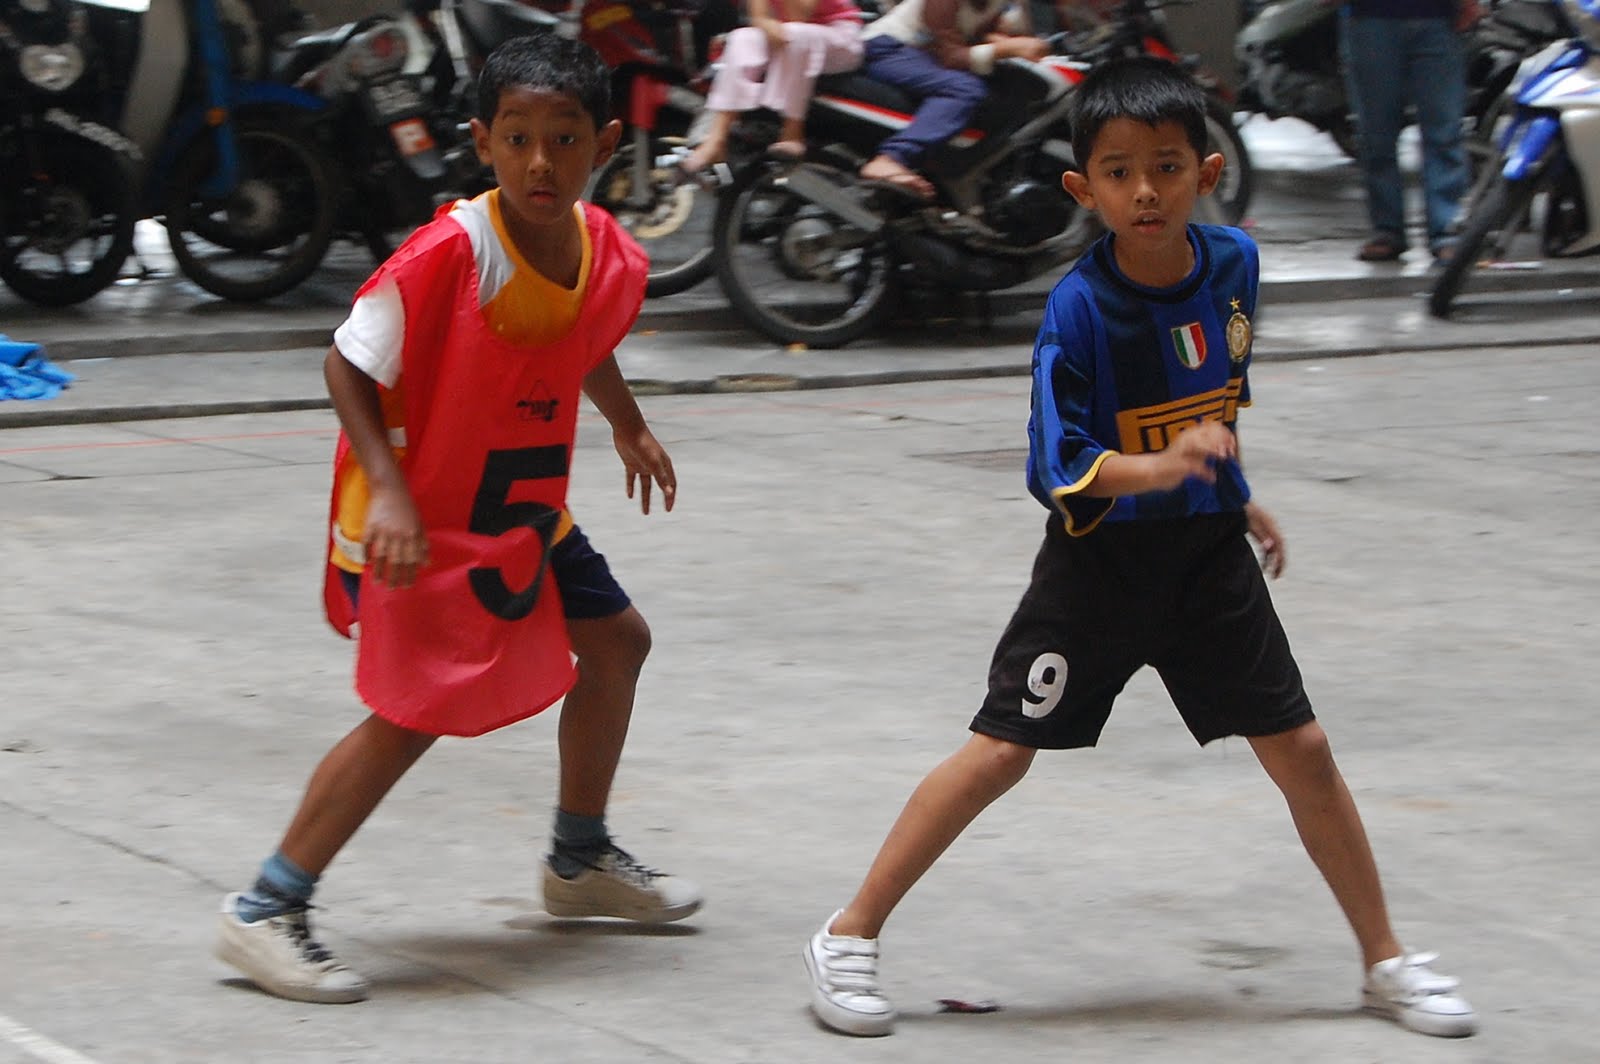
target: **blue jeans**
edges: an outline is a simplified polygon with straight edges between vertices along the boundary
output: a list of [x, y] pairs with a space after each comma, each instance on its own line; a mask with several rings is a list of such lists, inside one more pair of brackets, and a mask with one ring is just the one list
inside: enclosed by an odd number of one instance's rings
[[1468, 169], [1462, 141], [1462, 123], [1465, 106], [1465, 58], [1460, 36], [1449, 19], [1357, 18], [1345, 12], [1341, 23], [1347, 86], [1360, 132], [1360, 157], [1371, 224], [1376, 232], [1389, 235], [1405, 246], [1404, 185], [1395, 150], [1408, 105], [1414, 108], [1422, 142], [1422, 170], [1428, 243], [1433, 250], [1447, 245], [1468, 180]]
[[874, 79], [903, 89], [919, 98], [920, 102], [910, 125], [881, 142], [878, 151], [913, 169], [929, 150], [962, 132], [971, 116], [986, 96], [987, 85], [983, 78], [970, 72], [946, 68], [928, 53], [885, 34], [867, 38], [864, 42], [864, 73]]

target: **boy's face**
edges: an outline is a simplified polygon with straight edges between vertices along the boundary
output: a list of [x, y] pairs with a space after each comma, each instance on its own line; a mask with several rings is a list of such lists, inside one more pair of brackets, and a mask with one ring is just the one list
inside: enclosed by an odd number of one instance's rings
[[1200, 159], [1178, 121], [1166, 121], [1153, 126], [1135, 119], [1119, 118], [1106, 122], [1095, 139], [1091, 154], [1082, 170], [1065, 172], [1062, 185], [1084, 208], [1097, 211], [1108, 228], [1116, 234], [1119, 254], [1155, 255], [1173, 251], [1188, 255], [1186, 227], [1198, 197], [1212, 192], [1219, 178], [1224, 160], [1219, 153]]
[[500, 205], [509, 225], [520, 224], [539, 228], [566, 223], [593, 170], [609, 160], [621, 135], [621, 123], [613, 121], [597, 131], [590, 113], [571, 94], [522, 86], [508, 86], [501, 92], [496, 113], [489, 126], [474, 118], [471, 125], [479, 161], [492, 167], [500, 190]]

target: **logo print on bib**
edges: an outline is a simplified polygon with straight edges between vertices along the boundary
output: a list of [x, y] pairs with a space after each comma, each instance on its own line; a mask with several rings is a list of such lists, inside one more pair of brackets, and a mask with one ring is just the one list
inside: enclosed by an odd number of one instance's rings
[[1067, 677], [1067, 661], [1062, 655], [1055, 653], [1045, 653], [1037, 657], [1030, 668], [1027, 684], [1028, 692], [1039, 701], [1033, 701], [1025, 694], [1021, 700], [1021, 710], [1024, 716], [1037, 719], [1046, 716], [1056, 708], [1063, 696]]
[[1180, 362], [1190, 369], [1198, 369], [1204, 362], [1207, 351], [1204, 331], [1200, 322], [1192, 322], [1186, 325], [1171, 329], [1171, 334], [1175, 352]]

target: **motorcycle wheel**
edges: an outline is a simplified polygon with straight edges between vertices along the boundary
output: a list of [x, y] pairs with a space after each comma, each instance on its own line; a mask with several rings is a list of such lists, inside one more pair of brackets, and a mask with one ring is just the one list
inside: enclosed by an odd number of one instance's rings
[[1253, 192], [1253, 165], [1247, 148], [1233, 119], [1233, 114], [1226, 104], [1213, 97], [1208, 100], [1206, 123], [1208, 138], [1208, 152], [1220, 152], [1224, 157], [1224, 167], [1213, 195], [1224, 221], [1231, 225], [1238, 225], [1245, 217]]
[[1498, 178], [1481, 200], [1457, 241], [1453, 257], [1443, 268], [1430, 295], [1430, 312], [1438, 318], [1449, 318], [1455, 300], [1462, 290], [1467, 276], [1480, 259], [1480, 253], [1487, 248], [1491, 257], [1497, 258], [1518, 228], [1539, 186], [1537, 176], [1511, 181], [1502, 176]]
[[112, 283], [132, 250], [136, 217], [134, 183], [121, 158], [111, 149], [72, 135], [47, 132], [41, 135], [31, 160], [22, 152], [0, 164], [5, 207], [0, 210], [0, 279], [22, 298], [41, 306], [58, 307], [85, 301]]
[[[719, 199], [714, 235], [717, 279], [732, 305], [753, 327], [777, 342], [819, 348], [838, 348], [869, 333], [892, 310], [897, 292], [894, 259], [882, 233], [870, 236], [786, 188], [789, 164], [761, 164], [748, 167]], [[857, 187], [854, 172], [812, 163], [802, 164], [843, 188]]]
[[588, 198], [611, 213], [647, 252], [650, 262], [646, 294], [651, 297], [670, 295], [688, 290], [708, 278], [715, 269], [712, 240], [716, 195], [693, 181], [676, 185], [671, 167], [657, 167], [654, 161], [686, 145], [683, 137], [652, 137], [648, 145], [651, 153], [650, 186], [641, 205], [629, 201], [634, 191], [635, 144], [624, 142], [595, 176]]
[[255, 301], [282, 294], [308, 278], [321, 262], [335, 233], [339, 187], [329, 161], [314, 143], [282, 119], [261, 117], [237, 120], [234, 131], [239, 154], [239, 178], [235, 188], [216, 196], [202, 189], [218, 164], [215, 138], [204, 133], [183, 149], [174, 165], [164, 213], [171, 248], [182, 272], [206, 291], [230, 300]]

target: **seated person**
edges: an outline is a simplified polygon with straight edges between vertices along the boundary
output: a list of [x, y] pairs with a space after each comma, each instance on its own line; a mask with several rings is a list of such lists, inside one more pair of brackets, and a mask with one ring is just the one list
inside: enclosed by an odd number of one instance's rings
[[796, 159], [804, 153], [804, 120], [817, 76], [854, 70], [862, 64], [861, 13], [853, 0], [748, 0], [749, 25], [733, 30], [727, 37], [721, 63], [706, 102], [713, 116], [709, 133], [680, 167], [687, 177], [726, 159], [727, 139], [737, 113], [763, 106], [781, 115], [781, 134], [770, 150]]
[[960, 133], [987, 93], [984, 78], [1002, 58], [1042, 59], [1049, 47], [1037, 37], [1000, 31], [1012, 0], [903, 0], [862, 32], [866, 75], [909, 92], [922, 100], [911, 123], [879, 144], [878, 154], [860, 169], [862, 178], [888, 183], [920, 198], [932, 199], [935, 191], [931, 183], [914, 170], [928, 150]]

